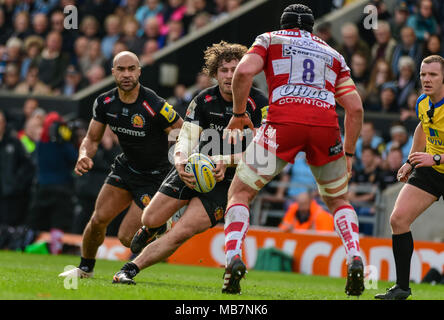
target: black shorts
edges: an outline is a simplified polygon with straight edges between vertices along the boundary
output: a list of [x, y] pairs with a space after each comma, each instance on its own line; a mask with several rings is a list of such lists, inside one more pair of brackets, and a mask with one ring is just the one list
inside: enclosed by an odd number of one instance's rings
[[105, 180], [105, 183], [128, 191], [132, 194], [134, 202], [142, 209], [147, 205], [159, 188], [163, 180], [170, 169], [171, 168], [162, 168], [148, 172], [139, 172], [129, 166], [128, 161], [123, 154], [119, 154], [116, 158], [111, 167], [111, 171]]
[[408, 179], [407, 183], [417, 187], [437, 197], [437, 201], [442, 196], [444, 196], [444, 174], [440, 173], [431, 167], [421, 167], [419, 168], [415, 168]]
[[213, 190], [207, 193], [201, 193], [187, 187], [183, 181], [179, 177], [177, 170], [174, 167], [168, 174], [159, 189], [159, 192], [179, 200], [190, 200], [195, 197], [200, 199], [208, 215], [211, 222], [211, 228], [223, 219], [227, 203], [228, 190], [231, 182], [232, 181], [226, 180], [216, 183], [216, 184]]

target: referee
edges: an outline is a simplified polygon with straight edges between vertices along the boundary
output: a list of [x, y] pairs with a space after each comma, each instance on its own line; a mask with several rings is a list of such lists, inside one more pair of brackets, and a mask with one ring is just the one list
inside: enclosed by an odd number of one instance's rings
[[385, 293], [376, 295], [375, 299], [394, 300], [403, 300], [412, 295], [409, 286], [410, 265], [414, 247], [410, 226], [423, 212], [444, 194], [444, 164], [442, 160], [444, 156], [444, 146], [442, 138], [444, 134], [444, 107], [440, 108], [444, 103], [444, 59], [437, 55], [431, 55], [422, 61], [420, 72], [420, 77], [423, 93], [417, 100], [416, 113], [420, 121], [414, 132], [413, 144], [407, 161], [398, 171], [398, 180], [406, 183], [397, 198], [390, 220], [392, 231], [392, 246], [396, 268], [396, 284]]

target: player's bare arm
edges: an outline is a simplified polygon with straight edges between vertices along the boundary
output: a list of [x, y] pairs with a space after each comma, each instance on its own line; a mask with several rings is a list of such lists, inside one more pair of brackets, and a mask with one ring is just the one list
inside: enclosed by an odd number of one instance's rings
[[253, 82], [254, 76], [262, 71], [264, 63], [262, 58], [257, 54], [251, 53], [253, 54], [246, 54], [241, 60], [237, 66], [232, 80], [233, 102], [233, 115], [224, 133], [224, 139], [228, 133], [229, 143], [237, 143], [237, 136], [238, 134], [241, 141], [242, 139], [241, 132], [246, 125], [247, 127], [254, 131], [254, 127], [250, 119], [245, 112], [249, 93]]
[[[336, 101], [345, 109], [344, 126], [345, 130], [344, 135], [344, 150], [346, 154], [354, 154], [356, 143], [359, 137], [361, 131], [363, 120], [363, 110], [362, 101], [357, 91], [353, 81], [350, 77], [346, 77], [339, 80], [336, 86]], [[347, 164], [348, 172], [351, 173], [352, 158], [347, 155]]]
[[96, 153], [100, 142], [106, 128], [106, 125], [102, 123], [92, 119], [89, 125], [86, 137], [83, 140], [79, 149], [79, 156], [76, 164], [74, 170], [77, 175], [81, 176], [86, 173], [92, 168], [94, 163], [92, 159]]

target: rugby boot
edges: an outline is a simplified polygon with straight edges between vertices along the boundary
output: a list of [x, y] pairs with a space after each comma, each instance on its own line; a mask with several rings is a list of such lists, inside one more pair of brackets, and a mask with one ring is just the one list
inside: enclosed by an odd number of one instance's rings
[[347, 278], [345, 290], [345, 293], [350, 296], [360, 296], [363, 292], [365, 288], [364, 283], [364, 268], [362, 260], [360, 256], [354, 256], [348, 266], [347, 271]]
[[138, 254], [149, 244], [155, 240], [161, 235], [167, 231], [167, 223], [166, 223], [160, 227], [156, 228], [149, 229], [145, 226], [142, 226], [136, 233], [133, 238], [131, 242], [130, 249], [133, 254]]
[[82, 268], [74, 268], [67, 271], [63, 272], [58, 275], [60, 277], [67, 277], [71, 278], [75, 277], [80, 278], [92, 278], [94, 274], [94, 272], [93, 271], [89, 272], [85, 272], [87, 271], [80, 269]]
[[408, 290], [404, 290], [399, 287], [397, 283], [394, 286], [388, 289], [387, 289], [386, 293], [378, 294], [375, 295], [375, 299], [388, 300], [404, 300], [408, 299], [411, 295], [411, 290], [409, 287]]
[[129, 273], [129, 272], [122, 270], [118, 271], [113, 277], [113, 279], [112, 283], [115, 284], [119, 283], [122, 284], [135, 285], [136, 283], [133, 279], [133, 278]]
[[223, 278], [224, 280], [222, 291], [222, 293], [233, 294], [241, 294], [240, 281], [244, 276], [246, 272], [246, 266], [242, 261], [239, 255], [236, 255], [228, 266], [225, 270]]

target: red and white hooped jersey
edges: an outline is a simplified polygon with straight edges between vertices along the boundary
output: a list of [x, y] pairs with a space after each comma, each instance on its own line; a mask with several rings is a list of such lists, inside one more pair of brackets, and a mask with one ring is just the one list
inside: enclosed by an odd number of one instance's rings
[[267, 122], [292, 123], [306, 124], [322, 126], [333, 126], [338, 127], [337, 115], [335, 109], [335, 99], [336, 85], [341, 78], [350, 77], [350, 71], [342, 55], [328, 45], [318, 37], [306, 31], [297, 29], [290, 29], [270, 32], [259, 35], [248, 52], [260, 55], [264, 61], [264, 70], [269, 90], [269, 107]]

